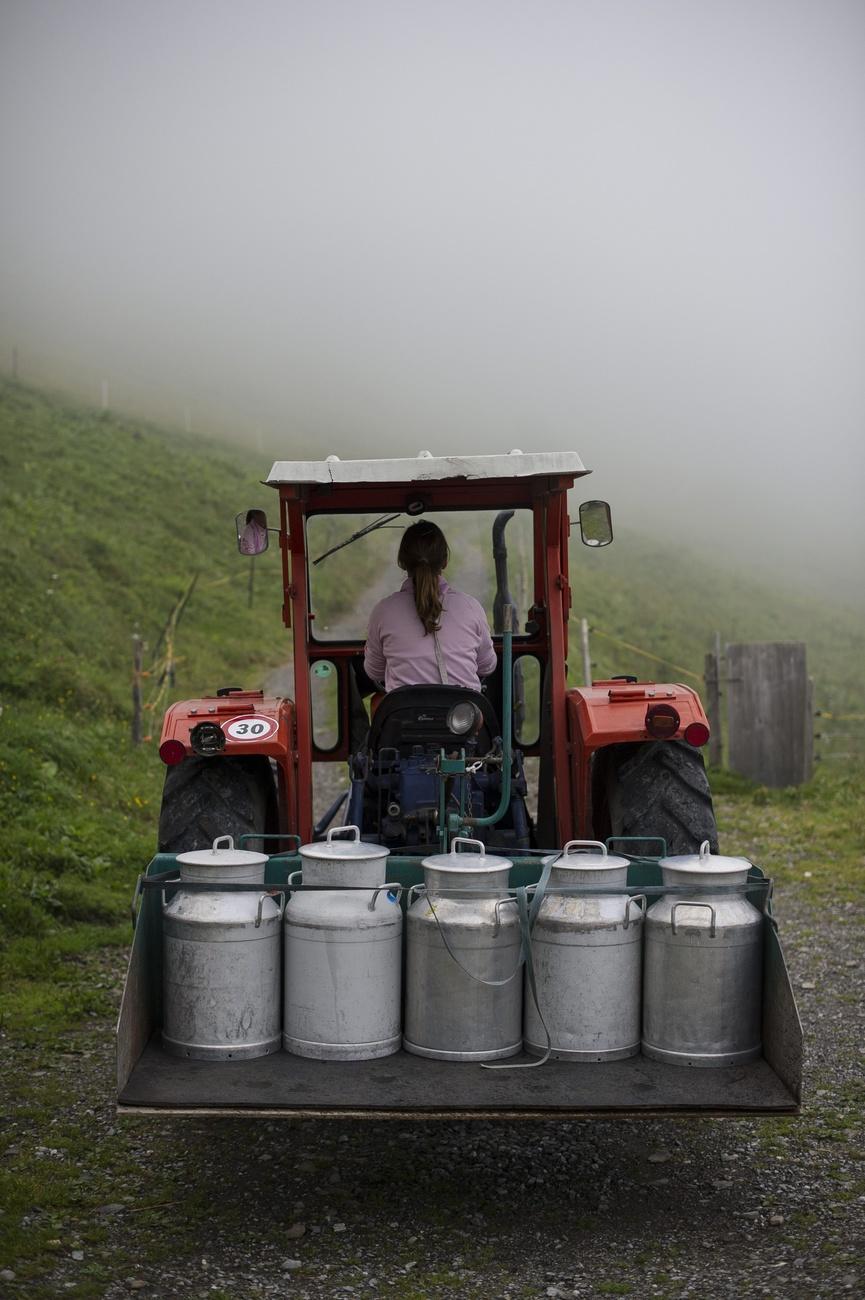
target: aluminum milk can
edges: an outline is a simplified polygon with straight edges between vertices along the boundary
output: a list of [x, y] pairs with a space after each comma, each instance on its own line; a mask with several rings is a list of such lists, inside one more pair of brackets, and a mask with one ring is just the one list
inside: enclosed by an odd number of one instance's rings
[[[640, 1052], [642, 936], [645, 896], [631, 897], [622, 891], [627, 884], [628, 859], [609, 855], [606, 846], [598, 841], [568, 841], [560, 854], [544, 861], [550, 864], [549, 879], [531, 931], [531, 947], [536, 989], [553, 1056], [572, 1061], [600, 1061], [622, 1059]], [[546, 1050], [546, 1037], [527, 974], [525, 993], [524, 1035], [526, 1051], [541, 1056]], [[610, 888], [610, 894], [579, 895], [563, 892], [581, 886]]]
[[764, 917], [746, 898], [745, 893], [750, 863], [745, 859], [711, 855], [707, 840], [696, 855], [682, 855], [660, 860], [664, 885], [740, 887], [741, 893], [705, 892], [691, 898], [686, 894], [664, 895], [649, 909], [646, 919], [642, 1053], [654, 1059], [693, 1066], [716, 1067], [744, 1063], [761, 1055], [762, 944]]
[[399, 899], [401, 886], [386, 884], [387, 848], [361, 842], [359, 828], [350, 826], [331, 829], [326, 840], [301, 847], [303, 883], [327, 889], [292, 893], [285, 910], [285, 945], [283, 1046], [295, 1055], [330, 1060], [357, 1060], [383, 1057], [399, 1050], [401, 1039], [401, 956], [403, 919]]
[[[171, 1054], [198, 1059], [215, 1060], [253, 1058], [278, 1050], [280, 1045], [280, 969], [281, 939], [279, 902], [264, 888], [266, 855], [234, 848], [231, 836], [215, 839], [212, 849], [179, 854], [181, 882], [212, 883], [216, 889], [193, 893], [180, 888], [163, 908], [163, 986], [164, 994], [163, 1045]], [[218, 885], [227, 883], [261, 884], [262, 890], [230, 892], [220, 891]]]
[[[407, 914], [405, 1033], [402, 1046], [413, 1054], [445, 1060], [480, 1062], [518, 1054], [522, 1048], [522, 1010], [521, 937], [517, 910], [508, 894], [509, 859], [488, 855], [481, 841], [456, 837], [450, 853], [431, 856], [423, 861], [425, 883]], [[466, 845], [480, 852], [461, 851]]]

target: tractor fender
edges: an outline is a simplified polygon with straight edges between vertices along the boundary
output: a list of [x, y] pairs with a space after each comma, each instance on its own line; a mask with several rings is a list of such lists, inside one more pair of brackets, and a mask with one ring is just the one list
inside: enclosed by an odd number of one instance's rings
[[[685, 731], [694, 723], [702, 724], [705, 744], [709, 736], [709, 723], [697, 692], [692, 687], [678, 683], [632, 682], [607, 680], [568, 690], [566, 695], [568, 740], [576, 833], [583, 838], [611, 834], [611, 819], [608, 804], [608, 774], [600, 781], [593, 779], [610, 766], [602, 763], [600, 750], [612, 761], [621, 758], [636, 746], [659, 750], [668, 744], [681, 751], [690, 751], [696, 768], [704, 772], [701, 753], [685, 741]], [[679, 716], [679, 724], [675, 732], [664, 740], [656, 740], [646, 729], [647, 710], [654, 704], [671, 705]], [[593, 777], [593, 761], [597, 760]], [[706, 838], [714, 840], [714, 832]]]
[[196, 727], [203, 723], [215, 724], [223, 734], [224, 746], [219, 752], [228, 757], [249, 757], [261, 755], [284, 765], [292, 756], [296, 748], [295, 708], [292, 700], [285, 697], [265, 696], [261, 691], [234, 691], [224, 696], [206, 697], [178, 702], [169, 707], [164, 717], [160, 739], [160, 752], [167, 741], [178, 741], [184, 746], [187, 757], [196, 753], [191, 737]]
[[679, 716], [679, 728], [667, 739], [683, 741], [687, 728], [693, 723], [701, 723], [706, 728], [705, 745], [709, 734], [709, 723], [698, 694], [692, 687], [680, 683], [628, 682], [620, 680], [595, 681], [589, 686], [570, 689], [567, 693], [568, 729], [570, 739], [588, 753], [610, 744], [653, 740], [646, 728], [646, 713], [653, 704], [671, 705]]

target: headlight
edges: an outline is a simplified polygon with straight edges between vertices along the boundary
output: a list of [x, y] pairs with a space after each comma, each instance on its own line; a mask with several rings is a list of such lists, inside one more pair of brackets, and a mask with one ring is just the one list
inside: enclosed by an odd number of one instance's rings
[[472, 701], [461, 701], [451, 707], [446, 718], [448, 729], [455, 735], [463, 736], [476, 733], [480, 728], [482, 721], [482, 713], [478, 706]]

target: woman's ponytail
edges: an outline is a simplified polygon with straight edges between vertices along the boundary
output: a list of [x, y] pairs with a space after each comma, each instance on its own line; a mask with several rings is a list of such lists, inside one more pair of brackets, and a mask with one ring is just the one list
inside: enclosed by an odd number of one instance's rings
[[398, 563], [409, 575], [413, 582], [416, 609], [426, 634], [433, 633], [438, 629], [443, 606], [439, 590], [439, 577], [448, 562], [449, 554], [447, 543], [440, 529], [434, 523], [424, 520], [405, 529], [398, 553]]

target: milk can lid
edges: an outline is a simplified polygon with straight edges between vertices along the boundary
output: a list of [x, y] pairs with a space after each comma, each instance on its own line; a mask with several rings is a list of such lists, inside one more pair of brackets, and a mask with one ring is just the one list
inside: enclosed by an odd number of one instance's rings
[[[493, 872], [511, 868], [512, 864], [510, 859], [486, 853], [485, 845], [481, 841], [465, 837], [456, 837], [452, 842], [450, 853], [439, 854], [423, 859], [421, 866], [458, 873], [474, 873]], [[467, 853], [458, 851], [460, 845], [470, 845], [480, 851]]]
[[711, 853], [709, 841], [704, 840], [698, 854], [675, 855], [661, 859], [659, 865], [667, 871], [702, 872], [709, 876], [721, 876], [749, 871], [753, 864], [746, 858], [732, 857]]
[[[630, 865], [629, 860], [622, 856], [609, 854], [606, 845], [601, 841], [572, 840], [567, 842], [559, 853], [550, 855], [543, 859], [544, 864], [550, 863], [557, 869], [569, 869], [583, 871], [592, 871], [617, 870]], [[588, 851], [594, 849], [598, 852]]]
[[370, 861], [388, 857], [391, 850], [378, 844], [367, 843], [360, 840], [360, 829], [356, 826], [351, 825], [332, 828], [327, 832], [326, 839], [301, 846], [300, 851], [301, 856], [308, 859], [327, 861], [353, 859], [360, 861]]
[[266, 863], [268, 859], [266, 854], [234, 848], [234, 840], [231, 835], [216, 837], [210, 849], [191, 851], [177, 855], [177, 862], [188, 865], [227, 867], [236, 866], [256, 866]]

